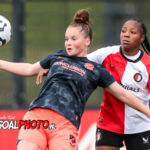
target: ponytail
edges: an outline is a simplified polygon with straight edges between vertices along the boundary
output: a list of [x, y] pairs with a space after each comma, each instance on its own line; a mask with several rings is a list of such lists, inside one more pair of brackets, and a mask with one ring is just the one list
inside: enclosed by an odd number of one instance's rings
[[149, 55], [150, 55], [150, 44], [146, 35], [145, 34], [145, 38], [142, 44], [141, 45], [146, 53]]
[[147, 29], [145, 25], [142, 20], [138, 19], [130, 19], [136, 21], [140, 24], [140, 25], [142, 29], [144, 36], [145, 34], [145, 38], [143, 42], [142, 44], [141, 42], [141, 45], [146, 53], [149, 55], [150, 55], [150, 44], [147, 37]]

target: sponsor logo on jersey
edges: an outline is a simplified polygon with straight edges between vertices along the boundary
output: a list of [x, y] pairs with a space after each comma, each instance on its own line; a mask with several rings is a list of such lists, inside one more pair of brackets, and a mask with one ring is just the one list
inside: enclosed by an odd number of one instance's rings
[[63, 69], [66, 69], [77, 73], [82, 76], [86, 74], [86, 72], [82, 69], [76, 66], [71, 65], [65, 62], [55, 62], [54, 65], [57, 65], [62, 66]]
[[132, 86], [122, 84], [122, 83], [119, 84], [125, 89], [129, 91], [138, 92], [140, 91], [140, 88], [130, 87]]
[[137, 82], [140, 82], [142, 79], [142, 75], [140, 73], [136, 73], [134, 76], [134, 80]]

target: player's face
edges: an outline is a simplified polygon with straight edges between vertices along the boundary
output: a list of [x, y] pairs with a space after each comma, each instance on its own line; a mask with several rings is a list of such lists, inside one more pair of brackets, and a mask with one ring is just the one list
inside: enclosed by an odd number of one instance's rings
[[139, 49], [140, 45], [143, 41], [145, 37], [143, 34], [142, 29], [139, 23], [133, 20], [130, 20], [128, 21], [123, 25], [120, 36], [120, 39], [123, 51], [134, 55], [135, 54], [136, 54]]
[[67, 52], [69, 56], [85, 57], [86, 57], [87, 53], [87, 49], [90, 44], [90, 39], [85, 37], [83, 31], [81, 31], [81, 27], [75, 27], [69, 26], [66, 31], [65, 36], [65, 47]]

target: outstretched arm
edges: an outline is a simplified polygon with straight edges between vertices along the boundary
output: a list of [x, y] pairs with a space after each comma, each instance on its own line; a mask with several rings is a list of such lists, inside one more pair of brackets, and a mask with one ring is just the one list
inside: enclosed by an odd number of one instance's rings
[[138, 98], [126, 90], [120, 85], [116, 82], [113, 83], [105, 89], [109, 92], [114, 96], [116, 97], [124, 103], [137, 110], [143, 113], [149, 117], [150, 117], [150, 109], [145, 106]]
[[33, 76], [37, 74], [38, 74], [38, 73], [42, 68], [40, 64], [40, 62], [37, 62], [33, 64], [28, 63], [16, 62], [12, 62], [1, 60], [0, 61], [0, 69], [3, 70], [19, 75], [24, 76]]
[[48, 75], [47, 74], [49, 70], [50, 69], [42, 69], [44, 68], [40, 69], [40, 70], [36, 78], [36, 84], [38, 85], [42, 83], [43, 77], [44, 75]]

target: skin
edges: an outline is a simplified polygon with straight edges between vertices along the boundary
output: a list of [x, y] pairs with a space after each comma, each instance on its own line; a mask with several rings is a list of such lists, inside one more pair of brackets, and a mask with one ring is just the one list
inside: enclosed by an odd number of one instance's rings
[[122, 28], [120, 35], [120, 40], [122, 47], [123, 53], [129, 56], [132, 56], [138, 53], [139, 49], [139, 48], [141, 44], [144, 40], [145, 39], [145, 35], [144, 35], [139, 23], [135, 21], [131, 20], [130, 20], [126, 22], [125, 23]]
[[81, 31], [81, 27], [75, 27], [69, 26], [66, 31], [65, 36], [65, 44], [66, 50], [69, 56], [87, 57], [85, 56], [87, 56], [87, 50], [89, 46], [91, 41], [90, 41], [89, 37], [85, 37], [83, 31]]
[[[40, 150], [42, 149], [35, 144], [29, 141], [23, 140], [22, 141], [21, 140], [17, 146], [17, 150]], [[20, 145], [20, 143], [21, 143], [21, 144]]]

